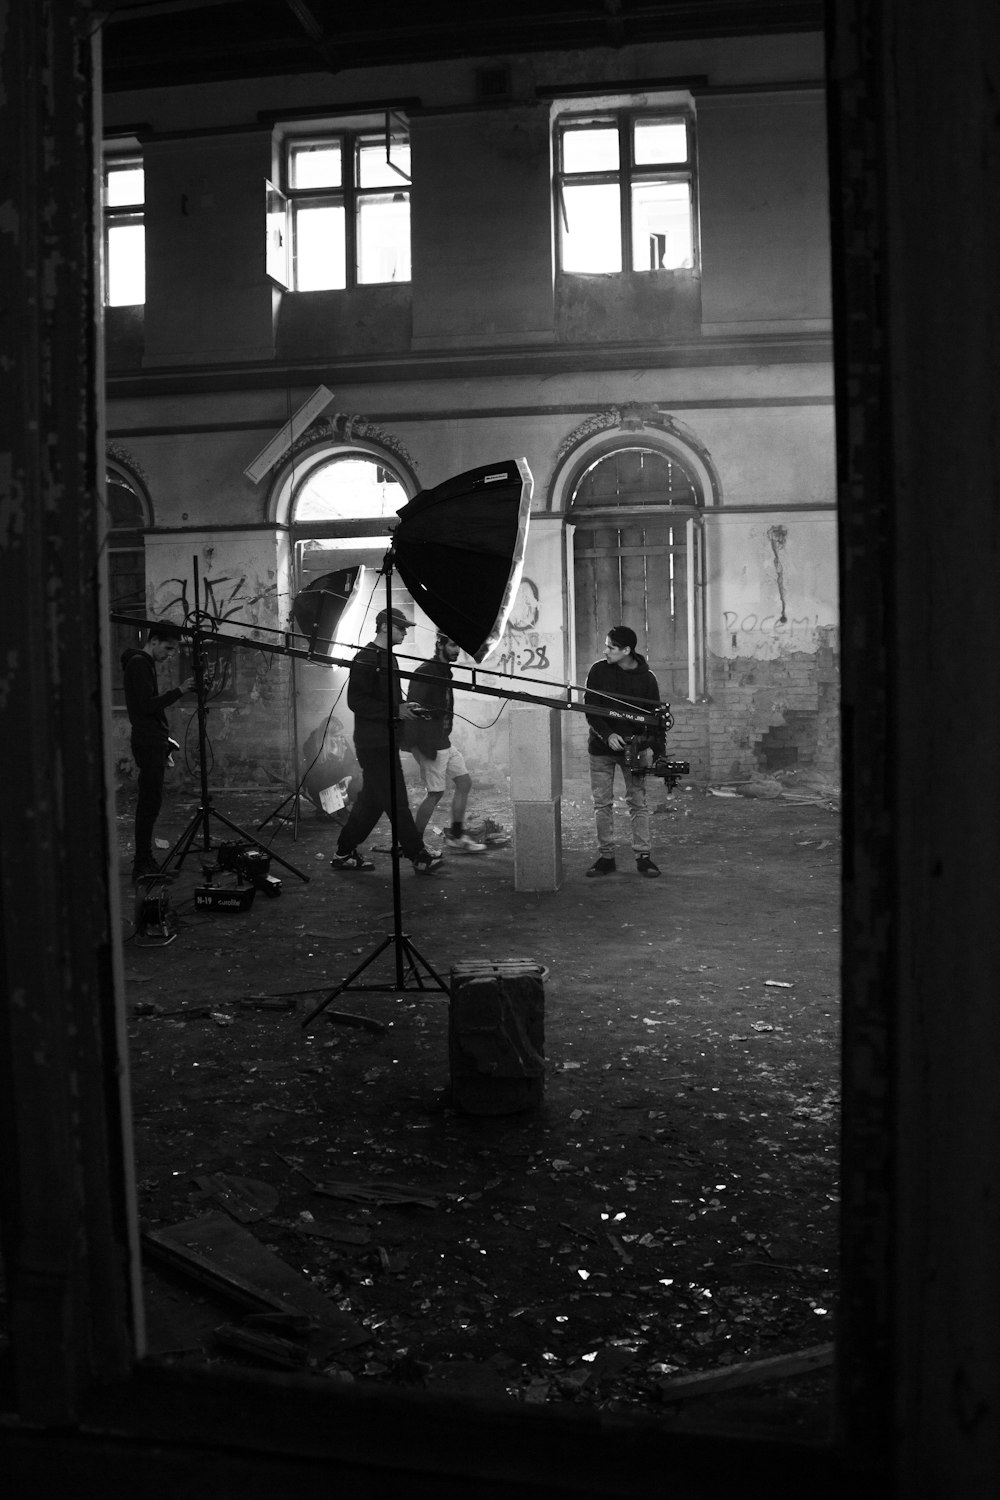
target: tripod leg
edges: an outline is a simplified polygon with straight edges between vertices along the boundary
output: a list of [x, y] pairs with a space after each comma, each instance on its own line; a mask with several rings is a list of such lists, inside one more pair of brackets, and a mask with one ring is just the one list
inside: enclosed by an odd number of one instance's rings
[[262, 830], [272, 819], [280, 818], [284, 808], [297, 799], [299, 792], [297, 787], [257, 825], [257, 831]]
[[163, 861], [162, 868], [165, 872], [176, 855], [176, 859], [178, 870], [182, 865], [184, 860], [190, 852], [196, 836], [200, 828], [204, 826], [207, 844], [208, 838], [207, 809], [199, 808], [187, 827], [181, 834]]
[[410, 960], [412, 969], [419, 982], [419, 977], [414, 960], [418, 961], [424, 969], [435, 981], [438, 987], [442, 990], [448, 992], [450, 988], [441, 978], [434, 969], [420, 953], [405, 933], [401, 938], [405, 952]]
[[302, 1030], [306, 1028], [316, 1016], [322, 1012], [336, 997], [349, 987], [353, 980], [360, 974], [393, 943], [393, 936], [389, 935], [385, 940], [364, 959], [362, 963], [358, 966], [308, 1014], [301, 1023]]
[[211, 814], [244, 839], [263, 851], [285, 868], [289, 870], [305, 882], [309, 883], [310, 877], [286, 860], [277, 855], [271, 849], [213, 807], [209, 810]]

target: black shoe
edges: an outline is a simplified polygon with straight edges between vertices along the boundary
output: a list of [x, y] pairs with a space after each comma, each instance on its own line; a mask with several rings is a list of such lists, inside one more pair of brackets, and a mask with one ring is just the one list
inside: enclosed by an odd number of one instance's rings
[[604, 876], [616, 872], [616, 863], [614, 857], [599, 857], [597, 860], [585, 873], [587, 877], [593, 877]]
[[335, 854], [330, 861], [331, 868], [335, 870], [364, 871], [369, 871], [375, 868], [374, 862], [366, 858], [360, 850], [355, 849], [345, 854]]
[[659, 869], [648, 855], [641, 855], [637, 857], [636, 864], [637, 872], [641, 875], [651, 878], [658, 877], [661, 873]]
[[133, 883], [141, 878], [161, 874], [160, 867], [154, 857], [150, 856], [137, 856], [132, 864], [131, 879]]
[[412, 861], [415, 873], [424, 875], [428, 875], [440, 869], [444, 863], [442, 855], [438, 854], [433, 854], [425, 848]]

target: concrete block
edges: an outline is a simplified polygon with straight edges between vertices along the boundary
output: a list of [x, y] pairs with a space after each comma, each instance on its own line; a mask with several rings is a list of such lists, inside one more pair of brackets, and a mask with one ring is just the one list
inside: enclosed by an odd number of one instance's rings
[[554, 891], [560, 888], [563, 878], [561, 847], [561, 802], [558, 798], [549, 801], [515, 802], [513, 810], [514, 886], [517, 891]]
[[514, 802], [547, 802], [562, 796], [561, 710], [541, 706], [512, 703], [508, 707], [510, 746], [511, 794]]

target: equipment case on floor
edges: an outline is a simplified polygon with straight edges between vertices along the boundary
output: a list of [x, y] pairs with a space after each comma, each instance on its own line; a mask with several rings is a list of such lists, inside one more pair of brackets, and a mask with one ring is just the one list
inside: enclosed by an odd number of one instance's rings
[[544, 967], [533, 960], [514, 958], [494, 961], [480, 960], [454, 965], [451, 971], [449, 1018], [449, 1054], [452, 1106], [469, 1114], [496, 1115], [520, 1112], [539, 1106], [543, 1098], [544, 1078]]

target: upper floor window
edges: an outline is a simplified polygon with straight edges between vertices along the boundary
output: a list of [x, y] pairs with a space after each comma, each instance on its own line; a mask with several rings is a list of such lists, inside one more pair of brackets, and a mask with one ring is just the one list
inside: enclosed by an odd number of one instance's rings
[[104, 244], [106, 273], [105, 300], [108, 306], [144, 304], [145, 298], [144, 168], [141, 155], [107, 155], [104, 160], [103, 183]]
[[383, 126], [366, 129], [345, 129], [306, 135], [290, 135], [285, 139], [283, 181], [285, 225], [290, 252], [286, 283], [294, 290], [342, 289], [359, 285], [411, 281], [410, 238], [410, 148], [408, 131], [399, 116], [387, 116]]
[[556, 204], [559, 265], [561, 271], [583, 273], [619, 273], [623, 271], [670, 271], [695, 267], [695, 204], [694, 121], [688, 109], [676, 108], [659, 110], [620, 109], [559, 116], [556, 121]]

